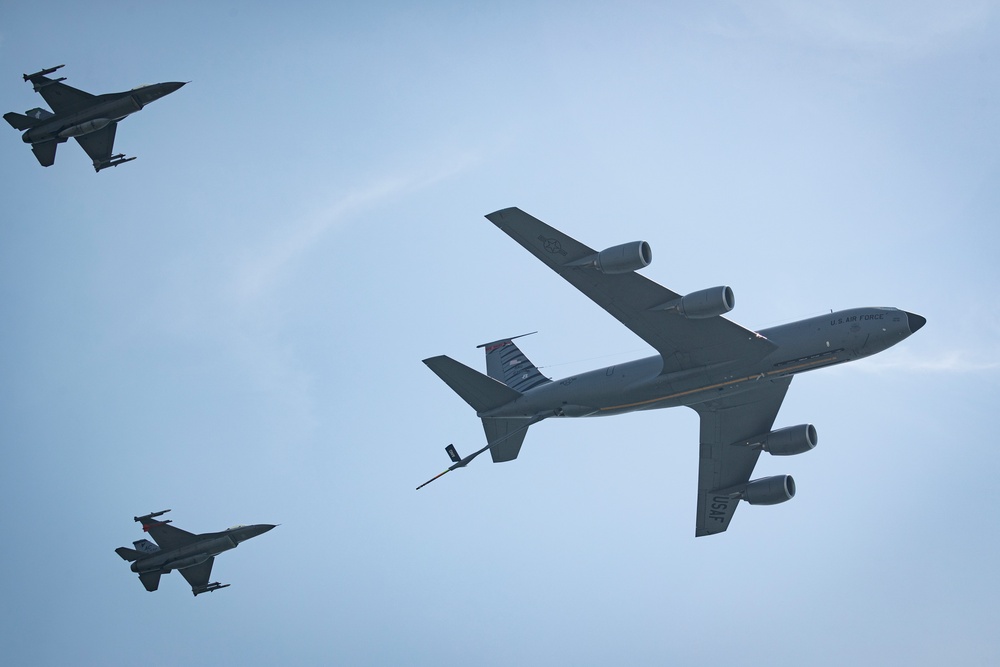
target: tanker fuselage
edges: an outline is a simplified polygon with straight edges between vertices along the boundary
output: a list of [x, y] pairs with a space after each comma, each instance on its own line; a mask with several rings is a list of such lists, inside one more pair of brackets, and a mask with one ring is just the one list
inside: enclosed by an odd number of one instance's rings
[[694, 405], [750, 389], [763, 380], [786, 376], [854, 360], [880, 352], [906, 338], [923, 324], [924, 319], [895, 308], [855, 308], [762, 330], [758, 333], [778, 347], [760, 360], [740, 360], [664, 373], [662, 358], [658, 355], [587, 372], [542, 385], [525, 393], [518, 399], [495, 410], [479, 413], [482, 418], [517, 418], [605, 416], [641, 410]]

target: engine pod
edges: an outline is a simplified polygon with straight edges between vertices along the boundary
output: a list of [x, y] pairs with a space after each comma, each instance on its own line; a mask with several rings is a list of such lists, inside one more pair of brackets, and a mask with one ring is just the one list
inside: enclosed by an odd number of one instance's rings
[[778, 475], [750, 481], [741, 495], [742, 499], [753, 505], [772, 505], [782, 503], [795, 496], [795, 484], [793, 478], [789, 475]]
[[605, 274], [618, 274], [631, 272], [648, 266], [652, 260], [651, 246], [645, 241], [635, 241], [608, 248], [598, 253], [594, 265], [596, 269]]
[[759, 446], [765, 451], [776, 456], [785, 456], [794, 455], [806, 452], [814, 448], [818, 442], [818, 435], [815, 427], [811, 424], [801, 424], [772, 431], [750, 444]]
[[724, 314], [732, 310], [735, 305], [735, 297], [732, 288], [728, 286], [718, 286], [697, 291], [654, 307], [652, 310], [660, 310], [671, 311], [689, 319], [704, 319]]

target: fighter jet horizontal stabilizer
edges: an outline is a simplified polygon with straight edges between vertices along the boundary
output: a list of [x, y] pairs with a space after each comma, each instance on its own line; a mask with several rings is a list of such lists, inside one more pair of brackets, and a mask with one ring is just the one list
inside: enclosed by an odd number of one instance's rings
[[48, 75], [52, 73], [65, 66], [65, 63], [51, 68], [47, 68], [32, 74], [23, 74], [23, 80], [27, 81], [35, 77]]

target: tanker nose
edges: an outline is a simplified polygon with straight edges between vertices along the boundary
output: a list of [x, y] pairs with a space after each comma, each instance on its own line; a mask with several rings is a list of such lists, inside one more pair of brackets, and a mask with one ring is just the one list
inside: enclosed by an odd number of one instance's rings
[[914, 333], [924, 326], [926, 322], [926, 318], [916, 314], [904, 311], [907, 317], [908, 327], [911, 333]]

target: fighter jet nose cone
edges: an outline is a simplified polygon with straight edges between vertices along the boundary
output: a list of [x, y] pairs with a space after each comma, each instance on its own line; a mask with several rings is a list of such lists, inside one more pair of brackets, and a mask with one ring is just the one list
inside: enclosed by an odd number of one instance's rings
[[926, 318], [916, 314], [904, 311], [907, 317], [908, 325], [911, 333], [915, 333], [926, 324]]

